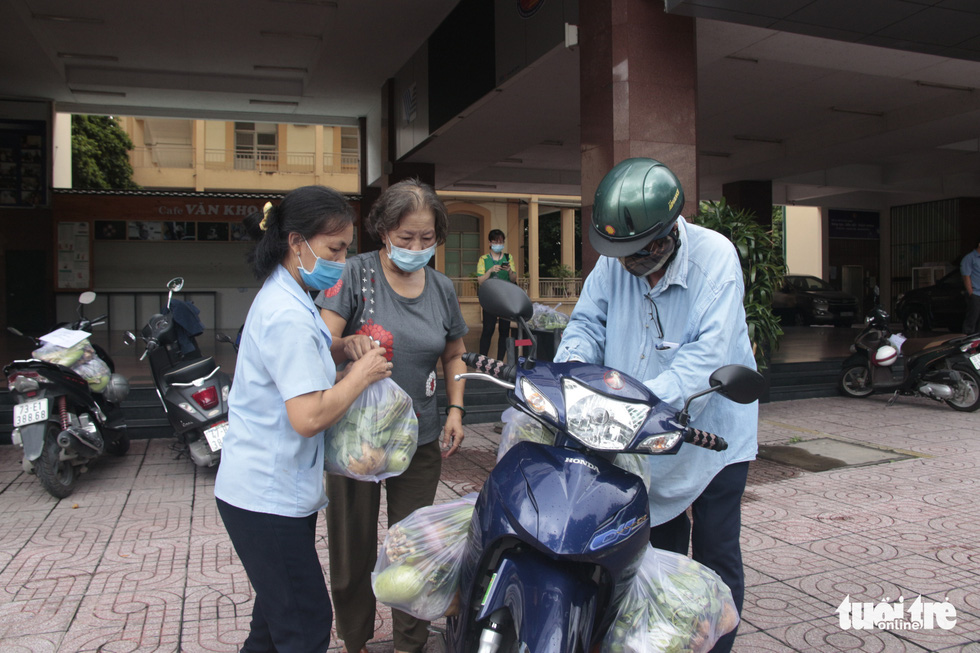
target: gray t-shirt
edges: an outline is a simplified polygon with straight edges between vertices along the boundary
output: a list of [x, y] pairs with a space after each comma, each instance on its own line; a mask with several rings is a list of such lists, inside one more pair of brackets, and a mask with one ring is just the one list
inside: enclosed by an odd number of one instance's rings
[[348, 257], [340, 283], [319, 294], [315, 303], [342, 316], [347, 322], [343, 335], [362, 334], [371, 336], [387, 349], [389, 359], [393, 364], [392, 379], [412, 397], [419, 424], [419, 445], [427, 444], [438, 439], [441, 431], [441, 421], [437, 406], [436, 389], [436, 366], [448, 342], [460, 338], [468, 332], [452, 283], [445, 275], [429, 267], [424, 268], [426, 277], [424, 291], [416, 298], [406, 298], [399, 295], [390, 287], [381, 268], [379, 251]]

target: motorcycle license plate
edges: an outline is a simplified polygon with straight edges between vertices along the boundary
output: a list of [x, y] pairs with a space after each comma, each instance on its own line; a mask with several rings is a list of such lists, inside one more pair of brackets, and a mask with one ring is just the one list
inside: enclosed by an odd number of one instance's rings
[[210, 447], [212, 452], [217, 452], [221, 450], [223, 442], [223, 438], [228, 429], [228, 422], [226, 421], [217, 424], [205, 430], [204, 434]]
[[974, 367], [978, 370], [980, 370], [980, 353], [970, 355], [970, 360]]
[[14, 427], [18, 427], [34, 423], [46, 421], [48, 418], [48, 401], [46, 398], [38, 400], [16, 404], [13, 411], [14, 419]]

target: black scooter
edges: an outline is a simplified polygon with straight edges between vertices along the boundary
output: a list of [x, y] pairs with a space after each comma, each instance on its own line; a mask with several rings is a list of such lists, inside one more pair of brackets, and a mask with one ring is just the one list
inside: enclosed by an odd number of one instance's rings
[[[980, 334], [968, 335], [954, 334], [944, 338], [891, 339], [888, 315], [880, 305], [877, 287], [874, 292], [875, 304], [863, 330], [859, 333], [851, 347], [852, 355], [844, 361], [838, 387], [845, 396], [861, 398], [877, 393], [893, 393], [892, 402], [898, 395], [927, 397], [941, 402], [958, 411], [972, 412], [980, 408]], [[905, 362], [897, 367], [902, 372], [895, 372], [895, 362]]]
[[228, 427], [228, 397], [232, 381], [217, 365], [213, 357], [203, 357], [194, 337], [203, 331], [192, 305], [173, 299], [173, 294], [180, 291], [184, 283], [183, 277], [176, 277], [167, 284], [169, 291], [166, 305], [161, 313], [152, 315], [140, 332], [146, 348], [140, 360], [148, 357], [156, 390], [177, 438], [177, 448], [182, 453], [186, 453], [197, 466], [210, 467], [218, 464], [224, 435]]
[[[74, 489], [78, 474], [87, 471], [87, 465], [106, 453], [121, 456], [128, 451], [130, 442], [119, 406], [130, 390], [128, 382], [122, 375], [114, 373], [114, 364], [109, 354], [95, 343], [83, 348], [79, 332], [90, 333], [93, 327], [104, 323], [105, 315], [89, 320], [84, 317], [83, 307], [96, 299], [95, 292], [85, 292], [79, 296], [78, 319], [73, 323], [61, 325], [62, 334], [80, 344], [58, 346], [47, 343], [50, 360], [34, 358], [13, 361], [2, 369], [14, 400], [12, 443], [23, 448], [22, 466], [26, 472], [36, 474], [43, 487], [53, 496], [60, 499], [69, 496]], [[25, 335], [13, 327], [7, 327], [12, 334], [28, 338], [35, 346], [35, 354], [49, 359], [48, 354], [38, 353], [56, 332], [44, 337], [46, 342]], [[92, 384], [81, 374], [87, 374], [93, 369]], [[105, 366], [94, 367], [96, 356]], [[127, 332], [127, 344], [131, 343], [132, 334]]]

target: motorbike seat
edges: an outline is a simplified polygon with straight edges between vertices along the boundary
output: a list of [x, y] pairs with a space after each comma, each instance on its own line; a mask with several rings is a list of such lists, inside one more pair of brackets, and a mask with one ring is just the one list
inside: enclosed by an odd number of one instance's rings
[[962, 337], [962, 334], [950, 334], [946, 336], [908, 339], [903, 342], [901, 350], [902, 354], [910, 357], [943, 346], [951, 340]]
[[195, 380], [208, 375], [217, 367], [213, 357], [207, 357], [184, 363], [174, 369], [167, 372], [163, 375], [164, 382], [168, 384], [179, 383], [189, 383]]

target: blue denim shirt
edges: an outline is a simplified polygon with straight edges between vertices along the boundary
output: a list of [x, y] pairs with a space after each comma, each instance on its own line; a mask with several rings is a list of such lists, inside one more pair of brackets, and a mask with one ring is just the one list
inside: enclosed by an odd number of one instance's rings
[[973, 295], [980, 295], [980, 253], [975, 249], [963, 257], [960, 266], [960, 274], [964, 277], [970, 277], [971, 281]]
[[[601, 256], [587, 279], [557, 351], [555, 361], [580, 360], [613, 367], [643, 382], [656, 396], [680, 409], [686, 397], [709, 387], [709, 374], [723, 365], [736, 363], [755, 368], [743, 305], [744, 286], [742, 270], [733, 245], [720, 234], [678, 219], [680, 249], [663, 277], [652, 289], [647, 279], [630, 275], [616, 259]], [[697, 498], [718, 471], [728, 464], [753, 460], [757, 453], [758, 404], [740, 405], [715, 394], [695, 400], [690, 408], [692, 426], [723, 436], [730, 445], [725, 452], [715, 452], [685, 444], [676, 456], [645, 456], [652, 525], [663, 523], [680, 514]]]
[[331, 336], [311, 298], [283, 267], [279, 266], [265, 282], [253, 302], [245, 322], [229, 402], [229, 427], [224, 439], [221, 460], [215, 484], [215, 497], [242, 509], [291, 517], [305, 517], [326, 506], [323, 471], [324, 433], [307, 438], [295, 432], [288, 419], [284, 402], [294, 397], [332, 387], [336, 376], [336, 368], [330, 353]]

